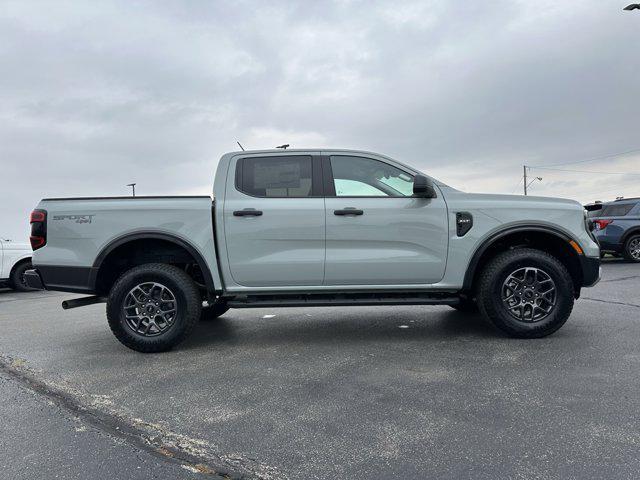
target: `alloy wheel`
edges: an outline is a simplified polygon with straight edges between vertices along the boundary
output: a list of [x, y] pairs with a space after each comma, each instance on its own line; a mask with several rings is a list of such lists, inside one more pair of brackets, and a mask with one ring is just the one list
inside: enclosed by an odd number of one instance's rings
[[550, 275], [541, 269], [532, 267], [519, 268], [508, 275], [502, 285], [501, 294], [503, 304], [511, 316], [519, 321], [529, 323], [538, 322], [549, 316], [555, 307], [557, 299], [556, 285]]
[[640, 238], [633, 238], [629, 243], [628, 249], [629, 253], [629, 254], [634, 260], [639, 261], [640, 261]]
[[173, 326], [177, 313], [177, 302], [174, 294], [168, 287], [156, 282], [140, 283], [130, 290], [126, 296], [122, 307], [127, 326], [136, 333], [140, 335], [150, 337], [159, 335], [165, 332]]

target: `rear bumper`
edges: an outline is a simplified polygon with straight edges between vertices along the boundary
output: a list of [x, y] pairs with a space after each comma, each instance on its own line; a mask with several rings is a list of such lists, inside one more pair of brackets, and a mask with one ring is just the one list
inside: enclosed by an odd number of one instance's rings
[[602, 231], [596, 232], [596, 238], [602, 251], [615, 252], [621, 252], [623, 247], [622, 239], [622, 235], [605, 235], [606, 230]]
[[51, 290], [79, 293], [85, 293], [90, 294], [94, 291], [93, 287], [96, 269], [89, 267], [75, 267], [61, 266], [37, 265], [37, 268], [25, 272], [25, 278], [29, 287]]
[[41, 277], [37, 269], [31, 269], [25, 271], [24, 275], [25, 281], [30, 288], [40, 289], [44, 289], [44, 285]]
[[600, 258], [581, 256], [580, 260], [582, 272], [582, 287], [591, 287], [595, 285], [600, 281], [601, 275], [601, 267]]
[[600, 249], [603, 251], [610, 252], [614, 252], [618, 253], [622, 252], [623, 246], [622, 244], [618, 243], [613, 243], [604, 241], [600, 241]]

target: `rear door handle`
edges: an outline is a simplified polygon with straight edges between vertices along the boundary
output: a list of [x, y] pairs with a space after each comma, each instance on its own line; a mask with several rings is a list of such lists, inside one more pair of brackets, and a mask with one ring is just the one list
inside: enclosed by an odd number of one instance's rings
[[364, 211], [360, 209], [350, 208], [347, 208], [339, 210], [334, 210], [334, 215], [341, 216], [345, 216], [352, 215], [356, 216], [363, 215]]
[[257, 210], [248, 208], [248, 209], [239, 210], [233, 211], [233, 215], [238, 217], [247, 216], [262, 216], [264, 212]]

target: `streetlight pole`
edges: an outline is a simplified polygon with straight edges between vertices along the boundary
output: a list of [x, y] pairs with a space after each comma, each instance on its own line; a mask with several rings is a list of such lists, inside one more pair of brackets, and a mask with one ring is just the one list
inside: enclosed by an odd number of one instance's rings
[[130, 183], [132, 184], [127, 184], [127, 186], [132, 187], [132, 196], [135, 197], [135, 189], [136, 183]]
[[523, 174], [524, 172], [523, 178], [524, 194], [526, 197], [527, 193], [527, 166], [525, 165], [523, 165]]
[[527, 187], [528, 187], [536, 181], [542, 181], [542, 177], [535, 177], [528, 183]]

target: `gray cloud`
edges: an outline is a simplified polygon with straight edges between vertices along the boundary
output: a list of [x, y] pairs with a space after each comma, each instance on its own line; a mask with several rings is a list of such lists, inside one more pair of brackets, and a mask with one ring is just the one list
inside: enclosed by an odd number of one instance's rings
[[[468, 190], [510, 193], [518, 188], [523, 164], [540, 165], [572, 161], [640, 147], [636, 130], [640, 123], [637, 90], [640, 57], [635, 52], [640, 16], [621, 11], [624, 2], [591, 0], [561, 2], [497, 0], [481, 2], [439, 2], [257, 2], [4, 2], [0, 12], [0, 235], [25, 237], [27, 214], [42, 196], [127, 194], [125, 184], [136, 180], [141, 194], [209, 193], [218, 156], [236, 148], [236, 139], [251, 148], [271, 147], [284, 142], [300, 147], [327, 146], [376, 150], [413, 164], [448, 183]], [[531, 187], [534, 194], [568, 196], [582, 201], [640, 194], [639, 177], [609, 176], [540, 170], [544, 181]], [[566, 167], [584, 170], [640, 172], [640, 157], [629, 156]]]

